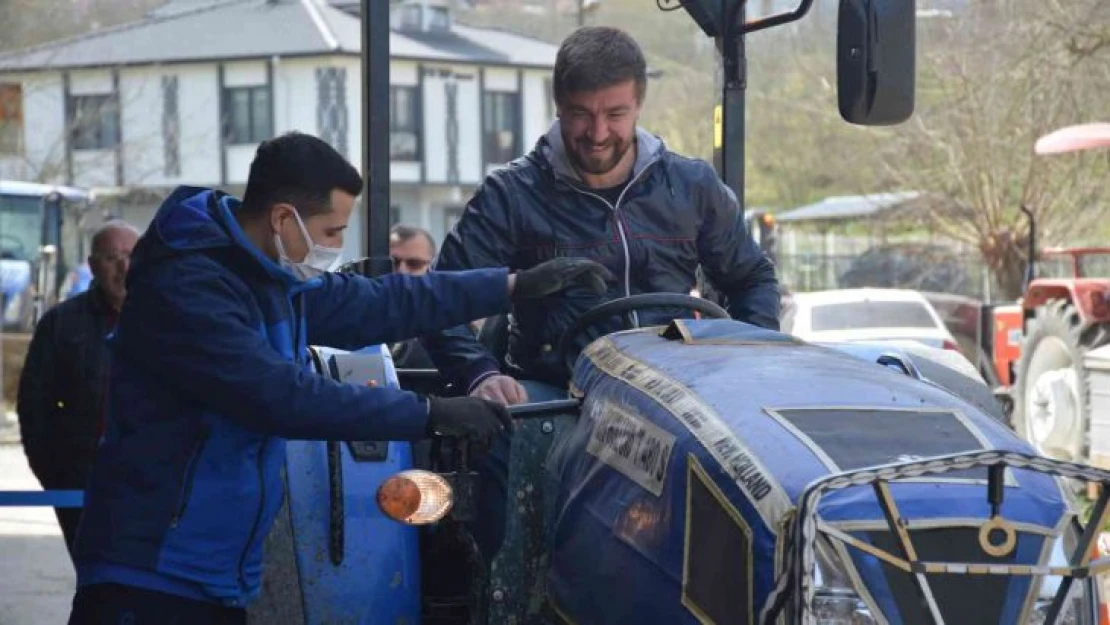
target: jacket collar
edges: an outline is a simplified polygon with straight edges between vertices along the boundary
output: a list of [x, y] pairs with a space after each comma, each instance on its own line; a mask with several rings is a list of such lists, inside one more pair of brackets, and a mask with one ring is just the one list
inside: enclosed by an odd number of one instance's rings
[[[560, 121], [556, 120], [545, 135], [539, 139], [533, 152], [537, 156], [539, 161], [552, 171], [556, 177], [566, 179], [579, 184], [584, 183], [578, 173], [570, 163], [566, 148], [561, 133]], [[666, 151], [666, 147], [661, 138], [637, 126], [635, 140], [636, 158], [631, 175], [634, 178], [655, 161], [661, 158]]]

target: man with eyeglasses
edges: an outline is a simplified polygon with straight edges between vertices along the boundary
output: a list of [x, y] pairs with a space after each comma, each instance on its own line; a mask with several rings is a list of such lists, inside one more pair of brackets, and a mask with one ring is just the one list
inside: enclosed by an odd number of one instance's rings
[[393, 227], [390, 232], [390, 254], [394, 272], [411, 275], [423, 275], [427, 272], [436, 253], [436, 246], [435, 241], [431, 234], [422, 228], [398, 224]]
[[[390, 255], [394, 273], [418, 276], [426, 274], [436, 253], [436, 244], [431, 234], [422, 228], [398, 224], [390, 229]], [[434, 364], [418, 339], [414, 338], [391, 345], [391, 353], [395, 367], [401, 369], [435, 369]]]
[[[90, 288], [48, 310], [36, 327], [21, 375], [17, 408], [24, 450], [33, 473], [46, 490], [83, 490], [92, 464], [102, 427], [103, 398], [106, 381], [108, 354], [104, 338], [115, 325], [126, 294], [125, 278], [129, 267], [131, 253], [140, 235], [137, 229], [124, 221], [111, 221], [100, 227], [91, 238], [91, 253], [88, 259], [93, 278]], [[81, 508], [56, 508], [56, 512], [70, 557], [81, 514]]]

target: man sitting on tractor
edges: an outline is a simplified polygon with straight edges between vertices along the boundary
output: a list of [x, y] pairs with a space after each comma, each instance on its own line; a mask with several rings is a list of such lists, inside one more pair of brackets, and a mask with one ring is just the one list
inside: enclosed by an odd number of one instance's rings
[[[608, 27], [580, 28], [564, 41], [556, 57], [552, 87], [559, 118], [529, 154], [489, 174], [444, 242], [435, 267], [437, 271], [503, 266], [525, 269], [561, 255], [596, 259], [618, 277], [601, 296], [576, 290], [514, 306], [503, 373], [498, 356], [489, 352], [465, 326], [424, 338], [425, 345], [444, 377], [470, 395], [509, 405], [565, 397], [569, 373], [553, 346], [583, 312], [606, 301], [642, 293], [691, 293], [699, 266], [725, 297], [731, 317], [767, 328], [778, 329], [780, 298], [774, 267], [746, 229], [737, 199], [708, 163], [669, 152], [661, 139], [636, 126], [647, 88], [646, 63], [640, 47], [627, 33]], [[503, 511], [508, 439], [505, 435], [484, 464], [483, 511]], [[487, 514], [477, 533], [493, 532], [479, 539], [487, 553], [500, 541], [500, 514]], [[638, 316], [639, 325], [664, 323], [674, 316], [663, 311]]]

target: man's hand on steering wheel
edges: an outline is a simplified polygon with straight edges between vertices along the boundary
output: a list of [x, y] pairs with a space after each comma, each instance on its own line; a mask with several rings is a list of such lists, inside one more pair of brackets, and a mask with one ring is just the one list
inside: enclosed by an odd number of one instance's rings
[[[595, 261], [580, 258], [560, 257], [510, 275], [511, 298], [515, 301], [540, 298], [576, 287], [584, 288], [597, 295], [607, 292], [607, 282], [615, 279], [609, 270]], [[480, 398], [506, 406], [528, 403], [528, 395], [523, 386], [510, 376], [498, 374], [485, 379], [470, 393], [471, 397]]]
[[505, 406], [527, 403], [529, 398], [523, 386], [512, 377], [498, 373], [483, 380], [469, 395], [475, 397], [495, 402]]
[[585, 288], [598, 295], [603, 294], [607, 289], [607, 282], [614, 280], [613, 275], [603, 265], [588, 259], [565, 257], [559, 257], [513, 274], [510, 278], [511, 295], [514, 300], [537, 299], [575, 287]]

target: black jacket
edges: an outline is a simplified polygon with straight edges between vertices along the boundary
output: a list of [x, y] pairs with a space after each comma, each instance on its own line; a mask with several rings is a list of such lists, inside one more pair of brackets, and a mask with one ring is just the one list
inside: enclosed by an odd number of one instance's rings
[[20, 379], [17, 407], [23, 446], [33, 473], [48, 488], [85, 488], [84, 479], [91, 467], [98, 442], [98, 428], [103, 408], [105, 384], [109, 357], [105, 337], [109, 331], [106, 320], [107, 306], [94, 282], [90, 289], [49, 309], [36, 326]]
[[[437, 271], [499, 266], [522, 270], [560, 255], [595, 258], [617, 277], [603, 297], [575, 291], [515, 306], [508, 347], [508, 374], [564, 385], [569, 375], [554, 353], [559, 337], [583, 312], [604, 301], [634, 294], [656, 292], [689, 293], [695, 285], [698, 265], [726, 298], [732, 318], [777, 330], [780, 301], [775, 269], [747, 231], [735, 196], [708, 163], [671, 153], [660, 139], [640, 129], [637, 133], [637, 158], [630, 183], [615, 206], [584, 186], [567, 161], [557, 121], [530, 153], [491, 173], [477, 190], [452, 232], [447, 236], [435, 265]], [[464, 327], [423, 339], [429, 353], [445, 377], [469, 390], [498, 369], [497, 362]], [[640, 326], [667, 323], [675, 311], [647, 311], [638, 315]], [[618, 318], [603, 330], [620, 329]]]

